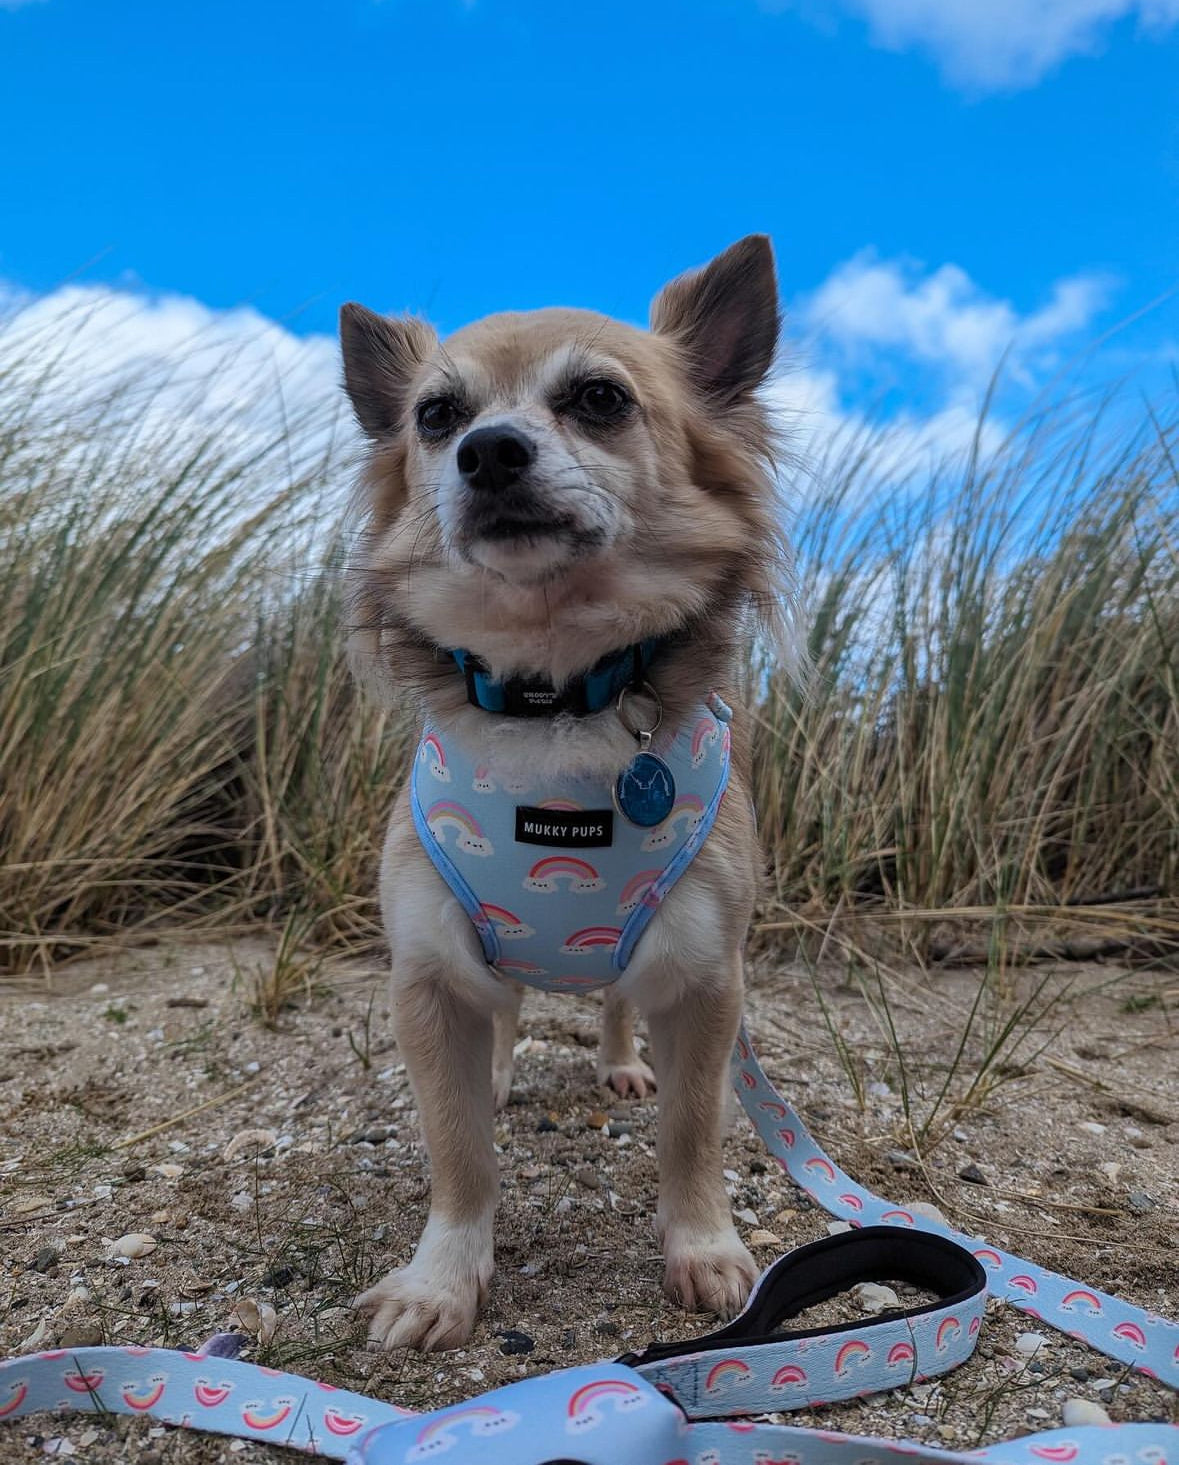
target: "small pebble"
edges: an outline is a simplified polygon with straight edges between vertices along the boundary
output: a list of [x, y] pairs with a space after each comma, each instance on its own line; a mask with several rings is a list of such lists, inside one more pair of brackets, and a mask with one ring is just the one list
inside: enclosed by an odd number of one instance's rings
[[596, 1335], [607, 1337], [617, 1337], [620, 1333], [620, 1329], [617, 1323], [607, 1318], [602, 1318], [594, 1323], [593, 1329]]
[[530, 1354], [535, 1348], [535, 1341], [527, 1334], [517, 1330], [496, 1331], [494, 1335], [501, 1340], [500, 1352], [506, 1356]]
[[610, 1119], [606, 1113], [599, 1110], [596, 1110], [589, 1113], [586, 1119], [586, 1126], [590, 1129], [599, 1131], [603, 1128], [608, 1126]]
[[576, 1344], [576, 1332], [574, 1328], [569, 1327], [564, 1329], [561, 1341], [561, 1346], [563, 1350], [571, 1350], [575, 1348]]
[[981, 1185], [987, 1185], [987, 1180], [976, 1164], [971, 1163], [958, 1171], [958, 1176], [961, 1180]]
[[231, 1324], [241, 1327], [243, 1331], [253, 1336], [259, 1336], [262, 1325], [262, 1311], [257, 1301], [251, 1297], [247, 1297], [238, 1302], [230, 1313], [229, 1319]]
[[1070, 1398], [1063, 1403], [1062, 1413], [1065, 1427], [1109, 1425], [1111, 1421], [1110, 1417], [1100, 1405], [1089, 1400], [1080, 1398]]
[[1084, 1383], [1089, 1381], [1091, 1373], [1084, 1367], [1073, 1367], [1068, 1369], [1070, 1377], [1079, 1382]]
[[949, 1222], [938, 1206], [923, 1200], [909, 1202], [903, 1206], [910, 1212], [944, 1226], [949, 1227]]
[[913, 1154], [898, 1150], [890, 1150], [886, 1155], [886, 1160], [896, 1171], [911, 1171], [919, 1168], [919, 1161]]
[[287, 1286], [296, 1278], [297, 1272], [291, 1266], [282, 1265], [268, 1271], [261, 1277], [260, 1284], [265, 1287], [280, 1288]]
[[1105, 1133], [1107, 1129], [1103, 1124], [1091, 1121], [1086, 1121], [1079, 1124], [1081, 1130], [1085, 1131], [1095, 1136], [1099, 1136]]
[[1143, 1190], [1131, 1190], [1128, 1196], [1128, 1202], [1131, 1209], [1138, 1213], [1144, 1213], [1157, 1207], [1158, 1201], [1149, 1194]]
[[58, 1344], [61, 1348], [94, 1347], [103, 1345], [103, 1334], [101, 1328], [94, 1323], [83, 1323], [68, 1329], [61, 1337]]
[[158, 1246], [154, 1236], [142, 1233], [128, 1233], [111, 1242], [109, 1247], [108, 1260], [121, 1258], [131, 1260], [142, 1258], [154, 1252]]
[[43, 1195], [19, 1195], [8, 1202], [8, 1211], [13, 1214], [23, 1215], [37, 1213], [52, 1207], [53, 1200]]
[[201, 1355], [231, 1359], [235, 1359], [239, 1357], [243, 1348], [249, 1343], [249, 1339], [245, 1334], [234, 1332], [218, 1332], [203, 1343], [198, 1350]]
[[877, 1314], [888, 1309], [899, 1307], [899, 1298], [894, 1290], [889, 1287], [873, 1283], [862, 1283], [855, 1288], [861, 1308], [870, 1314]]
[[544, 1116], [538, 1122], [535, 1129], [537, 1133], [549, 1133], [558, 1131], [558, 1123], [550, 1116]]
[[385, 1125], [374, 1125], [362, 1128], [353, 1133], [349, 1139], [350, 1144], [368, 1143], [376, 1145], [386, 1142], [391, 1136], [395, 1136], [395, 1129]]
[[574, 1171], [574, 1180], [586, 1188], [593, 1189], [600, 1189], [600, 1180], [596, 1171], [592, 1167], [585, 1165]]
[[39, 1351], [45, 1347], [50, 1337], [50, 1331], [47, 1321], [42, 1319], [25, 1340], [20, 1343], [17, 1349], [19, 1356]]
[[1047, 1420], [1051, 1416], [1047, 1409], [1036, 1407], [1031, 1407], [1025, 1410], [1028, 1418], [1039, 1421]]
[[43, 1274], [58, 1264], [60, 1257], [58, 1252], [49, 1247], [44, 1247], [38, 1251], [30, 1267], [33, 1271]]
[[1014, 1344], [1014, 1350], [1022, 1356], [1031, 1357], [1047, 1345], [1047, 1340], [1042, 1334], [1034, 1332], [1025, 1332], [1016, 1337]]

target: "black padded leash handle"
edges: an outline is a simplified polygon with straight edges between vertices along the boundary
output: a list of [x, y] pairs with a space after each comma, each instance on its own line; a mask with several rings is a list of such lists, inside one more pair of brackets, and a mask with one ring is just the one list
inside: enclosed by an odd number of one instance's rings
[[[781, 1257], [760, 1279], [741, 1314], [716, 1331], [683, 1341], [651, 1343], [642, 1353], [629, 1353], [616, 1359], [622, 1366], [639, 1367], [674, 1357], [852, 1332], [889, 1320], [913, 1319], [948, 1311], [978, 1295], [986, 1286], [986, 1273], [976, 1257], [954, 1241], [930, 1233], [888, 1226], [874, 1226], [830, 1236], [800, 1247]], [[862, 1282], [896, 1279], [935, 1294], [935, 1301], [908, 1309], [898, 1308], [831, 1327], [781, 1329], [782, 1325], [810, 1307], [835, 1297]]]

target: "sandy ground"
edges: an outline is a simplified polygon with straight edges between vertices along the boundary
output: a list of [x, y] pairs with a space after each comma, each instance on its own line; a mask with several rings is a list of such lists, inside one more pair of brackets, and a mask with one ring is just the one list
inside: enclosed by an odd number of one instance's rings
[[[371, 967], [323, 969], [313, 993], [268, 1030], [250, 1014], [251, 972], [273, 955], [264, 941], [142, 950], [66, 968], [48, 982], [0, 984], [0, 1352], [90, 1342], [195, 1346], [228, 1323], [235, 1302], [248, 1298], [274, 1306], [278, 1333], [252, 1357], [418, 1408], [450, 1403], [513, 1379], [707, 1329], [663, 1300], [653, 1232], [655, 1103], [622, 1103], [594, 1082], [595, 1001], [533, 996], [526, 1000], [512, 1100], [498, 1122], [504, 1193], [497, 1224], [498, 1273], [471, 1346], [441, 1357], [367, 1351], [350, 1297], [408, 1255], [425, 1216], [428, 1189], [411, 1096], [389, 1032], [383, 978]], [[1011, 998], [978, 1007], [959, 1069], [947, 1079], [981, 978], [971, 971], [891, 974], [884, 987], [905, 1065], [899, 1066], [874, 979], [849, 983], [846, 965], [818, 971], [761, 957], [750, 975], [749, 1020], [767, 1069], [850, 1173], [898, 1202], [936, 1201], [954, 1224], [1171, 1317], [1179, 1312], [1179, 1016], [1175, 976], [1094, 966], [1017, 974]], [[1029, 1362], [1013, 1345], [1036, 1322], [992, 1303], [974, 1360], [939, 1383], [794, 1416], [791, 1421], [966, 1447], [1059, 1425], [1065, 1398], [1099, 1400], [1114, 1419], [1177, 1417], [1175, 1395], [1045, 1328], [1046, 1344]], [[0, 1428], [0, 1461], [301, 1462], [300, 1456], [123, 1419], [112, 1426], [76, 1418], [32, 1419]], [[727, 1176], [743, 1234], [782, 1240], [753, 1246], [760, 1263], [825, 1232], [827, 1220], [774, 1169], [740, 1116], [727, 1143]], [[915, 1168], [907, 1116], [921, 1122], [941, 1089], [969, 1104], [934, 1128]], [[155, 1252], [123, 1264], [108, 1261], [110, 1241], [131, 1231], [155, 1236]], [[1048, 1013], [1003, 1039], [1004, 1021], [1041, 986]], [[273, 1135], [232, 1155], [226, 1147], [250, 1127]], [[502, 1331], [525, 1332], [533, 1350], [505, 1355]], [[997, 1045], [983, 1082], [970, 1090], [981, 1060]]]

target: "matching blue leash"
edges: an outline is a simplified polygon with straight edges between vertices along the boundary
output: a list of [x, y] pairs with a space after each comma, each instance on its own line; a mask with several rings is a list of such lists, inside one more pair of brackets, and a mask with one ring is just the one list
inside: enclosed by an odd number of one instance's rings
[[[1179, 1462], [1179, 1426], [1151, 1423], [1051, 1430], [968, 1452], [750, 1421], [739, 1415], [775, 1413], [886, 1391], [939, 1375], [965, 1362], [976, 1345], [988, 1293], [1173, 1388], [1179, 1386], [1179, 1325], [897, 1207], [861, 1188], [835, 1165], [764, 1075], [743, 1029], [733, 1058], [733, 1079], [742, 1103], [770, 1152], [788, 1175], [824, 1209], [855, 1226], [852, 1232], [820, 1240], [783, 1256], [761, 1276], [739, 1318], [694, 1341], [652, 1345], [644, 1353], [531, 1378], [444, 1410], [420, 1414], [307, 1379], [227, 1358], [156, 1348], [90, 1348], [42, 1353], [0, 1364], [0, 1423], [40, 1410], [120, 1413], [287, 1446], [348, 1463], [494, 1463], [570, 1461], [597, 1463], [962, 1463]], [[838, 1329], [783, 1329], [781, 1323], [863, 1279], [903, 1279], [937, 1296], [930, 1305], [868, 1318]]]
[[755, 1056], [744, 1025], [733, 1054], [732, 1079], [740, 1100], [771, 1155], [798, 1186], [827, 1212], [856, 1226], [889, 1225], [941, 1235], [970, 1251], [985, 1269], [990, 1295], [1068, 1334], [1076, 1340], [1174, 1388], [1179, 1388], [1179, 1324], [1005, 1252], [922, 1216], [916, 1216], [861, 1187], [828, 1157], [798, 1114], [772, 1086]]

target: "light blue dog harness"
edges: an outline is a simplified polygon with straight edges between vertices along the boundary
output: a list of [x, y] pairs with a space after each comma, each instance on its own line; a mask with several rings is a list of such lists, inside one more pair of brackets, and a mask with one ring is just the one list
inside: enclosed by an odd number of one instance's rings
[[630, 821], [616, 798], [614, 780], [568, 778], [546, 785], [504, 780], [452, 736], [427, 725], [414, 762], [411, 793], [414, 822], [426, 852], [473, 922], [488, 963], [504, 976], [548, 991], [583, 992], [610, 984], [626, 969], [640, 935], [710, 832], [726, 790], [730, 761], [730, 709], [714, 694], [677, 731], [650, 747], [674, 780], [675, 799], [665, 819], [646, 828]]

